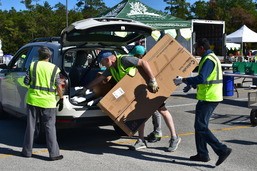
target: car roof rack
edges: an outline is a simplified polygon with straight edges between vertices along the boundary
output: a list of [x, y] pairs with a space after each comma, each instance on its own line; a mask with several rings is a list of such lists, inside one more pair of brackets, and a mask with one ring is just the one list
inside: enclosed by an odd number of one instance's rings
[[49, 37], [45, 38], [36, 38], [31, 41], [32, 42], [49, 42], [58, 41], [60, 44], [60, 37]]

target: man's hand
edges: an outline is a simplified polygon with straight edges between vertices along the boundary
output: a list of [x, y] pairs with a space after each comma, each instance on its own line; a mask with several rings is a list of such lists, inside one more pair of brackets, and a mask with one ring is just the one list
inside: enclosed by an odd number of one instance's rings
[[183, 88], [183, 92], [186, 93], [192, 88], [190, 87], [192, 86], [188, 85], [187, 86]]
[[182, 77], [178, 76], [174, 79], [173, 80], [174, 84], [177, 86], [178, 86], [183, 83], [182, 79], [184, 79]]
[[59, 110], [60, 112], [63, 108], [63, 98], [59, 99], [59, 100], [56, 105], [57, 108], [59, 104], [58, 112]]
[[155, 78], [151, 78], [148, 84], [148, 85], [150, 92], [154, 93], [158, 92], [158, 90], [159, 88]]

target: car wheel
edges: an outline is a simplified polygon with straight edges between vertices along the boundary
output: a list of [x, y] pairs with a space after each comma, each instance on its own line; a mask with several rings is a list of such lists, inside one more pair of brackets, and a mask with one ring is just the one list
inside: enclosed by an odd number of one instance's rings
[[127, 136], [127, 135], [119, 126], [115, 125], [113, 125], [115, 131], [118, 136]]
[[0, 119], [3, 120], [1, 119], [6, 119], [8, 116], [8, 114], [4, 111], [1, 103], [0, 104]]
[[252, 125], [256, 126], [257, 124], [257, 109], [252, 109], [250, 115], [250, 120]]
[[44, 126], [40, 119], [39, 119], [36, 124], [36, 126], [34, 136], [34, 142], [38, 144], [44, 144], [46, 143], [46, 139]]

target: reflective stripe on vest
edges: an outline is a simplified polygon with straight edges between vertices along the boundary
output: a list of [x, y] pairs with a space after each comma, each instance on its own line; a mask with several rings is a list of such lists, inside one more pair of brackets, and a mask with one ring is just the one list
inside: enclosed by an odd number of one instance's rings
[[33, 70], [32, 72], [32, 76], [31, 81], [32, 79], [32, 85], [31, 83], [30, 88], [40, 90], [51, 92], [56, 92], [56, 89], [53, 88], [55, 77], [58, 67], [56, 66], [55, 66], [53, 71], [52, 74], [50, 82], [50, 88], [43, 87], [37, 86], [36, 85], [36, 79], [37, 81], [36, 75], [36, 71], [38, 62], [37, 60], [34, 64]]

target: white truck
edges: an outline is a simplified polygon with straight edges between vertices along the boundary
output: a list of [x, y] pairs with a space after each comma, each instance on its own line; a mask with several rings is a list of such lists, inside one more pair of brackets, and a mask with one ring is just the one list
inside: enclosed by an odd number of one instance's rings
[[225, 41], [226, 37], [225, 30], [225, 21], [212, 20], [208, 20], [192, 19], [191, 22], [192, 23], [191, 26], [192, 36], [190, 40], [191, 49], [190, 50], [193, 55], [196, 55], [193, 46], [197, 39], [202, 38], [206, 38], [209, 40], [211, 48], [214, 52], [219, 58], [222, 62], [224, 62], [226, 57], [226, 46]]

